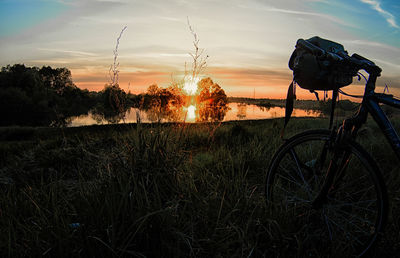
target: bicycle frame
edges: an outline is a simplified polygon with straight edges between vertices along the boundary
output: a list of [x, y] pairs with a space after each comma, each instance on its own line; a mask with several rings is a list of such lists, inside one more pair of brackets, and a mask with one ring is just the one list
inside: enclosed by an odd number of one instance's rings
[[364, 96], [361, 107], [354, 118], [356, 122], [355, 122], [352, 136], [355, 137], [357, 131], [362, 125], [366, 120], [368, 113], [372, 116], [374, 120], [378, 125], [388, 141], [399, 160], [400, 160], [400, 139], [396, 131], [386, 115], [380, 106], [380, 103], [388, 105], [400, 109], [400, 100], [395, 98], [391, 95], [380, 93], [374, 93], [377, 75], [372, 74], [369, 78], [365, 88]]
[[[318, 209], [322, 207], [323, 203], [327, 200], [327, 196], [330, 191], [335, 189], [343, 176], [345, 175], [348, 162], [350, 157], [350, 153], [340, 147], [345, 145], [347, 140], [351, 139], [355, 139], [358, 131], [367, 119], [368, 113], [371, 115], [386, 137], [393, 150], [399, 159], [400, 161], [400, 139], [396, 131], [379, 104], [381, 103], [389, 105], [396, 108], [400, 108], [400, 100], [395, 98], [391, 95], [380, 93], [374, 93], [376, 80], [379, 75], [378, 73], [371, 73], [366, 84], [363, 100], [358, 112], [351, 118], [345, 119], [343, 125], [339, 130], [336, 136], [336, 144], [339, 144], [335, 149], [334, 156], [330, 163], [324, 183], [321, 190], [313, 202], [312, 205], [314, 209]], [[336, 163], [337, 160], [341, 160], [340, 164]]]
[[[332, 107], [328, 130], [311, 130], [294, 136], [281, 146], [272, 159], [267, 175], [266, 186], [266, 196], [268, 201], [274, 202], [274, 195], [279, 197], [274, 204], [294, 217], [295, 232], [291, 226], [289, 233], [303, 236], [307, 238], [315, 234], [316, 243], [322, 243], [321, 248], [332, 246], [328, 251], [344, 253], [350, 251], [355, 255], [361, 256], [368, 255], [376, 240], [383, 234], [388, 215], [389, 203], [384, 179], [377, 163], [369, 153], [361, 145], [356, 142], [359, 131], [366, 122], [370, 114], [385, 136], [400, 161], [400, 138], [380, 105], [384, 104], [400, 110], [400, 99], [384, 93], [375, 93], [376, 81], [383, 70], [373, 62], [357, 54], [349, 56], [346, 51], [330, 51], [320, 48], [320, 44], [313, 44], [300, 38], [295, 46], [306, 52], [325, 64], [331, 65], [332, 70], [328, 70], [326, 77], [333, 76], [338, 86], [328, 89], [333, 90], [332, 97]], [[344, 120], [342, 125], [333, 128], [334, 109], [339, 92], [345, 95], [353, 96], [340, 91], [340, 86], [347, 75], [355, 76], [362, 75], [366, 80], [362, 101], [357, 112]], [[315, 70], [299, 63], [299, 69], [310, 70], [310, 77]], [[363, 69], [368, 75], [368, 79], [358, 72]], [[328, 238], [326, 245], [323, 238]], [[314, 90], [320, 89], [318, 84]], [[343, 77], [337, 77], [341, 72]]]

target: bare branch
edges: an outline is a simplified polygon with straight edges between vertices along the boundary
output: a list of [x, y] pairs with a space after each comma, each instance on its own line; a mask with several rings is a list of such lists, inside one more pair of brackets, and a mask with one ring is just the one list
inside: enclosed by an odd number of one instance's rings
[[[190, 81], [194, 81], [205, 68], [207, 64], [206, 60], [207, 60], [209, 56], [203, 57], [204, 49], [200, 49], [199, 46], [199, 41], [200, 41], [197, 34], [190, 23], [189, 18], [188, 16], [187, 19], [187, 23], [190, 31], [194, 38], [193, 43], [195, 49], [194, 53], [189, 53], [193, 60], [192, 63], [191, 72], [191, 76]], [[186, 62], [185, 64], [185, 77], [186, 77], [188, 73], [186, 69]]]
[[114, 50], [113, 51], [114, 56], [113, 61], [113, 63], [110, 68], [109, 72], [110, 80], [110, 84], [113, 86], [118, 84], [118, 78], [119, 78], [118, 74], [119, 72], [118, 68], [119, 66], [119, 62], [117, 62], [118, 52], [119, 42], [121, 38], [123, 33], [127, 28], [127, 26], [125, 26], [121, 31], [118, 37], [116, 42], [116, 46]]

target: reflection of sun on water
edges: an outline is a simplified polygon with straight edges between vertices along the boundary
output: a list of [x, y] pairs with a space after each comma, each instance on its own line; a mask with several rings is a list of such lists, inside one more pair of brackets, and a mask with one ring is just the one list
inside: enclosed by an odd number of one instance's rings
[[185, 79], [185, 82], [183, 86], [183, 89], [188, 96], [190, 101], [189, 102], [191, 104], [183, 109], [186, 110], [185, 121], [188, 122], [195, 122], [196, 120], [196, 112], [195, 114], [196, 109], [195, 105], [194, 96], [197, 92], [198, 88], [199, 77], [190, 77]]
[[187, 110], [186, 121], [194, 122], [196, 117], [195, 113], [196, 107], [193, 105], [191, 105], [187, 107]]
[[[281, 107], [274, 107], [267, 109], [261, 109], [257, 106], [247, 105], [247, 110], [248, 110], [254, 107], [255, 112], [246, 112], [246, 119], [252, 120], [255, 119], [266, 119], [285, 116], [285, 109]], [[90, 115], [84, 115], [73, 118], [71, 124], [67, 126], [73, 127], [77, 126], [98, 124], [103, 123], [107, 123], [106, 121], [102, 121], [98, 122]], [[183, 108], [182, 118], [186, 122], [196, 122], [196, 105], [194, 104]], [[224, 121], [238, 120], [238, 114], [239, 108], [237, 103], [229, 103], [230, 108], [227, 112], [224, 118]], [[294, 109], [292, 116], [301, 117], [319, 117], [322, 115], [320, 111], [310, 111], [298, 109]], [[137, 121], [136, 113], [138, 109], [132, 108], [130, 114], [128, 111], [125, 121], [121, 120], [120, 122], [132, 123], [136, 123]], [[153, 122], [149, 119], [147, 111], [144, 111], [141, 113], [140, 122]]]

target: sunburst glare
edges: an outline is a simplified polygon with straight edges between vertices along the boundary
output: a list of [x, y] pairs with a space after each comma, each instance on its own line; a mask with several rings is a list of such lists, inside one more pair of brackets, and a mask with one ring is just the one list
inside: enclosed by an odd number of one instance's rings
[[198, 83], [200, 79], [198, 77], [192, 78], [194, 77], [189, 77], [191, 78], [186, 79], [184, 84], [183, 89], [188, 95], [195, 95], [197, 91], [197, 83]]

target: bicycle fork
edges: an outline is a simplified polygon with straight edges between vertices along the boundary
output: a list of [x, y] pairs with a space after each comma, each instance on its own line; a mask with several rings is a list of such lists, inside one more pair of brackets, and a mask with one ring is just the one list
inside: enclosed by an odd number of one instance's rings
[[[328, 201], [328, 197], [333, 197], [336, 189], [338, 188], [343, 177], [344, 177], [349, 163], [351, 152], [347, 150], [346, 146], [347, 146], [346, 142], [348, 138], [348, 135], [344, 129], [343, 131], [343, 127], [340, 127], [333, 149], [333, 156], [330, 161], [330, 162], [323, 185], [320, 191], [317, 196], [312, 203], [312, 209], [320, 209]], [[324, 161], [328, 152], [327, 147], [325, 147], [321, 159]]]

